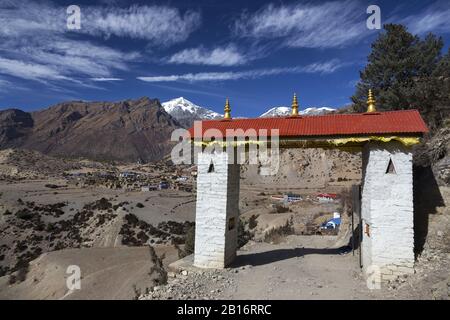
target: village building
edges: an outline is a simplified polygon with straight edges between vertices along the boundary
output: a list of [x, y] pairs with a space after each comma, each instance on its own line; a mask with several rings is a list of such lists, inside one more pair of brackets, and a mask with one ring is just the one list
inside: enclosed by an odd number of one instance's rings
[[154, 185], [145, 185], [141, 186], [141, 192], [145, 192], [154, 191], [158, 190], [158, 186]]
[[126, 171], [127, 172], [121, 172], [119, 175], [119, 177], [124, 178], [134, 178], [138, 176], [138, 174], [134, 172], [130, 172]]
[[317, 200], [318, 201], [322, 203], [327, 202], [332, 202], [336, 200], [337, 200], [338, 196], [337, 194], [331, 193], [319, 193], [316, 198]]
[[171, 186], [170, 185], [167, 181], [161, 181], [158, 185], [158, 189], [160, 190], [167, 189]]
[[321, 225], [321, 229], [336, 229], [340, 226], [341, 222], [341, 218], [339, 217], [335, 217], [327, 221]]

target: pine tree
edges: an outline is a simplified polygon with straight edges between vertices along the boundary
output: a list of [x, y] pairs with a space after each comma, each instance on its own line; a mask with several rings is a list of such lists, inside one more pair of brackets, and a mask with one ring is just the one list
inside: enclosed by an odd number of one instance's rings
[[432, 118], [428, 121], [437, 124], [434, 126], [438, 127], [445, 123], [445, 122], [450, 123], [450, 47], [446, 55], [442, 57], [442, 58], [437, 65], [431, 76], [432, 81], [430, 85], [432, 89], [433, 95], [433, 107], [430, 113], [426, 118]]
[[356, 92], [352, 98], [354, 111], [362, 112], [366, 111], [367, 89], [373, 89], [377, 102], [377, 107], [380, 111], [385, 110], [418, 109], [432, 129], [438, 127], [449, 114], [450, 101], [448, 92], [450, 67], [449, 54], [442, 58], [443, 39], [430, 33], [422, 40], [416, 35], [409, 33], [403, 25], [388, 24], [384, 26], [384, 31], [372, 45], [372, 51], [368, 57], [368, 64], [360, 74], [360, 81], [357, 85]]

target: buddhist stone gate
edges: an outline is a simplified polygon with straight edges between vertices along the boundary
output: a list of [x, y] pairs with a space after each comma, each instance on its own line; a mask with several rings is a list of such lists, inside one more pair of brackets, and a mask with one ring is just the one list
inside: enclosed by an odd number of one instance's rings
[[[224, 138], [242, 138], [242, 132], [251, 132], [250, 129], [277, 129], [279, 133], [279, 148], [320, 147], [352, 147], [361, 149], [363, 157], [363, 176], [361, 198], [362, 237], [361, 242], [363, 268], [367, 270], [374, 266], [381, 272], [382, 280], [388, 280], [398, 275], [414, 272], [413, 193], [412, 157], [411, 146], [418, 143], [420, 138], [428, 130], [418, 111], [414, 110], [383, 112], [376, 112], [373, 96], [369, 93], [367, 113], [351, 114], [332, 114], [316, 116], [299, 116], [297, 100], [295, 96], [292, 106], [292, 115], [288, 117], [244, 119], [231, 119], [228, 100], [225, 109], [225, 116], [223, 120], [202, 121], [200, 130], [190, 129], [191, 138], [202, 144], [225, 142], [213, 138], [208, 132], [221, 132]], [[226, 152], [207, 153], [202, 151], [198, 155], [198, 166], [194, 266], [206, 268], [223, 268], [230, 264], [236, 256], [239, 215], [239, 187], [240, 165]], [[245, 136], [246, 142], [259, 140], [257, 136]]]

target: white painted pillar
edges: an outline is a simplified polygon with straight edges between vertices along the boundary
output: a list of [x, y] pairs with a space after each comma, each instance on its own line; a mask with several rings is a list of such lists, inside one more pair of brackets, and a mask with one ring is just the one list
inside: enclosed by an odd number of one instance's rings
[[239, 219], [239, 184], [240, 168], [239, 164], [229, 163], [229, 156], [226, 152], [214, 153], [216, 154], [199, 153], [198, 158], [198, 165], [195, 239], [194, 265], [198, 267], [209, 268], [223, 268], [230, 264], [236, 256], [237, 244], [237, 238]]
[[413, 192], [412, 154], [410, 149], [397, 142], [381, 143], [370, 142], [363, 148], [363, 183], [361, 208], [362, 212], [362, 225], [363, 231], [362, 250], [363, 266], [366, 271], [370, 268], [370, 272], [381, 271], [381, 281], [393, 280], [400, 275], [414, 272]]

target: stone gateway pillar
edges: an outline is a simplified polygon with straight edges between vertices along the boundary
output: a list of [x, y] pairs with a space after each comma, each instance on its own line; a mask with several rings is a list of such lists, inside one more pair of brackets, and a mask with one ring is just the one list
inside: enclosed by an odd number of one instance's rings
[[361, 202], [363, 235], [362, 242], [362, 257], [364, 270], [372, 272], [381, 271], [381, 281], [387, 281], [395, 278], [399, 275], [414, 272], [414, 242], [413, 219], [413, 189], [412, 156], [411, 150], [400, 143], [396, 142], [383, 143], [369, 142], [363, 148], [363, 175], [362, 204]]
[[198, 163], [196, 215], [195, 240], [194, 265], [198, 267], [209, 268], [223, 268], [230, 264], [236, 256], [238, 227], [239, 221], [239, 188], [240, 166], [233, 161], [229, 161], [229, 155], [225, 152], [213, 153], [215, 154], [203, 153], [198, 153]]

